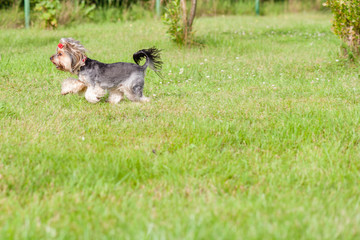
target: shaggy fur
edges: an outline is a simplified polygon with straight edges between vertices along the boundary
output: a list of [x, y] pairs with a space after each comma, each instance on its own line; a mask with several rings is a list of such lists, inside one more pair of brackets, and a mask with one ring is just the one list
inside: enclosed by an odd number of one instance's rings
[[[62, 38], [58, 46], [57, 51], [50, 59], [57, 69], [78, 75], [78, 79], [69, 78], [63, 82], [61, 94], [76, 93], [85, 91], [85, 98], [92, 103], [97, 103], [109, 91], [109, 97], [108, 101], [111, 103], [117, 103], [121, 101], [125, 95], [129, 100], [134, 101], [146, 102], [150, 99], [144, 96], [143, 97], [144, 77], [148, 66], [160, 76], [160, 72], [162, 64], [160, 57], [160, 51], [154, 47], [149, 49], [144, 49], [137, 52], [132, 56], [136, 64], [132, 63], [119, 62], [110, 64], [106, 64], [86, 57], [86, 49], [77, 41], [71, 38]], [[138, 65], [143, 58], [147, 59], [143, 66]]]

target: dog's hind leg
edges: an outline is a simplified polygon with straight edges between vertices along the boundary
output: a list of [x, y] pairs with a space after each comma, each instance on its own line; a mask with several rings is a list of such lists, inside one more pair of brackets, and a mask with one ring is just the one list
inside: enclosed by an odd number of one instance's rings
[[126, 97], [130, 100], [134, 102], [136, 101], [141, 102], [148, 102], [151, 100], [143, 95], [143, 85], [136, 85], [131, 88], [125, 88], [124, 90]]
[[93, 86], [89, 86], [86, 91], [85, 93], [85, 97], [88, 102], [92, 103], [96, 103], [100, 101], [102, 97], [104, 97], [106, 93], [106, 90], [103, 89], [97, 85]]

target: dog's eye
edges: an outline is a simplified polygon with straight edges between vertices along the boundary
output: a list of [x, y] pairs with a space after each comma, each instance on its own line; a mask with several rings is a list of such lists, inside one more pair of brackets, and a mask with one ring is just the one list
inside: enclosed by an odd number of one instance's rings
[[58, 53], [58, 56], [62, 56], [62, 53]]

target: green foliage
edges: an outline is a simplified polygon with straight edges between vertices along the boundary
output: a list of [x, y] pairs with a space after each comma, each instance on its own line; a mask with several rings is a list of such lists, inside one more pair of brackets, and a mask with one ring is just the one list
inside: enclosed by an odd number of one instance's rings
[[[154, 15], [154, 4], [153, 0], [80, 0], [60, 0], [61, 5], [61, 9], [56, 11], [55, 16], [48, 13], [44, 14], [42, 9], [35, 14], [31, 13], [31, 17], [32, 25], [38, 26], [39, 20], [44, 27], [53, 28], [51, 24], [52, 20], [57, 25], [67, 26], [91, 21], [96, 22], [106, 22], [131, 21], [145, 18], [149, 18]], [[207, 0], [205, 1], [198, 1], [197, 8], [197, 16], [234, 15], [255, 15], [255, 0]], [[24, 26], [23, 7], [23, 0], [0, 0], [0, 28], [15, 28]], [[287, 11], [287, 1], [278, 1], [269, 0], [262, 1], [260, 11], [261, 15], [277, 15], [282, 14]], [[169, 36], [173, 39], [181, 44], [182, 33], [183, 29], [181, 20], [176, 22], [177, 16], [171, 20], [167, 20], [169, 23]], [[301, 1], [297, 0], [296, 3], [302, 7], [297, 10], [302, 11], [311, 9], [315, 9], [315, 3], [319, 0], [307, 0]], [[162, 1], [164, 8], [172, 8], [173, 0]], [[31, 9], [32, 11], [40, 0], [30, 0]], [[40, 1], [45, 3], [46, 1]]]
[[[99, 7], [106, 8], [112, 8], [117, 7], [115, 8], [124, 7], [130, 7], [131, 5], [138, 4], [145, 4], [151, 1], [149, 0], [71, 0], [71, 2], [75, 4], [75, 5], [80, 2], [83, 2], [87, 5], [94, 5], [94, 4]], [[24, 0], [0, 0], [0, 9], [6, 9], [15, 6], [19, 6], [23, 5]], [[31, 6], [35, 6], [39, 1], [40, 0], [30, 0], [30, 2]], [[62, 3], [69, 0], [61, 0]]]
[[98, 22], [96, 23], [103, 22], [114, 22], [129, 21], [133, 21], [141, 19], [148, 19], [152, 17], [153, 17], [153, 13], [144, 8], [139, 5], [133, 5], [128, 8], [105, 8], [95, 9], [91, 21]]
[[59, 24], [64, 25], [75, 22], [82, 22], [90, 19], [90, 20], [94, 18], [94, 11], [96, 7], [96, 4], [87, 5], [85, 1], [78, 2], [68, 1], [63, 1], [61, 4], [59, 0], [52, 0], [48, 1], [46, 0], [42, 0], [37, 3], [34, 9], [38, 14], [36, 17], [41, 21], [42, 27], [49, 29], [57, 28]]
[[78, 7], [77, 11], [78, 11], [76, 15], [80, 15], [86, 18], [92, 19], [94, 14], [94, 10], [96, 9], [96, 5], [95, 4], [87, 5], [86, 6], [85, 1], [82, 1]]
[[96, 4], [96, 6], [106, 8], [112, 8], [125, 7], [129, 7], [140, 2], [147, 2], [150, 0], [141, 0], [143, 1], [137, 0], [86, 0], [86, 3], [89, 4]]
[[334, 15], [333, 25], [333, 29], [334, 33], [340, 37], [347, 45], [344, 49], [346, 53], [350, 56], [354, 55], [352, 54], [360, 55], [360, 0], [327, 0], [323, 5], [330, 7]]
[[0, 0], [0, 8], [7, 8], [13, 5], [13, 0]]
[[188, 23], [184, 23], [181, 15], [182, 15], [180, 4], [180, 0], [171, 0], [167, 5], [163, 18], [162, 17], [163, 21], [168, 27], [167, 33], [171, 40], [175, 42], [176, 44], [181, 45], [189, 45], [194, 44], [194, 33], [191, 26], [188, 25]]
[[15, 8], [5, 9], [0, 9], [0, 28], [15, 28], [24, 27], [24, 11], [19, 9], [18, 7], [13, 7]]
[[165, 13], [163, 17], [163, 21], [168, 27], [167, 33], [171, 40], [180, 45], [183, 45], [185, 42], [184, 30], [184, 26], [181, 23], [181, 21], [180, 0], [171, 0], [165, 9]]
[[90, 20], [90, 21], [95, 19], [94, 18], [96, 6], [95, 4], [89, 5], [85, 4], [85, 1], [81, 1], [80, 3], [75, 2], [75, 4], [71, 1], [66, 1], [62, 3], [61, 10], [59, 16], [59, 24], [63, 25], [67, 25], [73, 23], [80, 22], [84, 22]]
[[60, 8], [61, 10], [61, 5], [59, 0], [40, 0], [40, 2], [36, 4], [35, 8], [34, 10], [40, 13], [39, 17], [42, 21], [42, 25], [46, 28], [57, 28], [58, 26], [58, 19], [57, 19]]

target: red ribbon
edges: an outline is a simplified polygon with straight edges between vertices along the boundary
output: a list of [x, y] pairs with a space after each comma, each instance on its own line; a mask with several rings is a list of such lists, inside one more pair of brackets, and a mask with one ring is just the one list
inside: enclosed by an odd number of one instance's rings
[[59, 43], [58, 46], [58, 48], [62, 49], [63, 48], [63, 44]]

